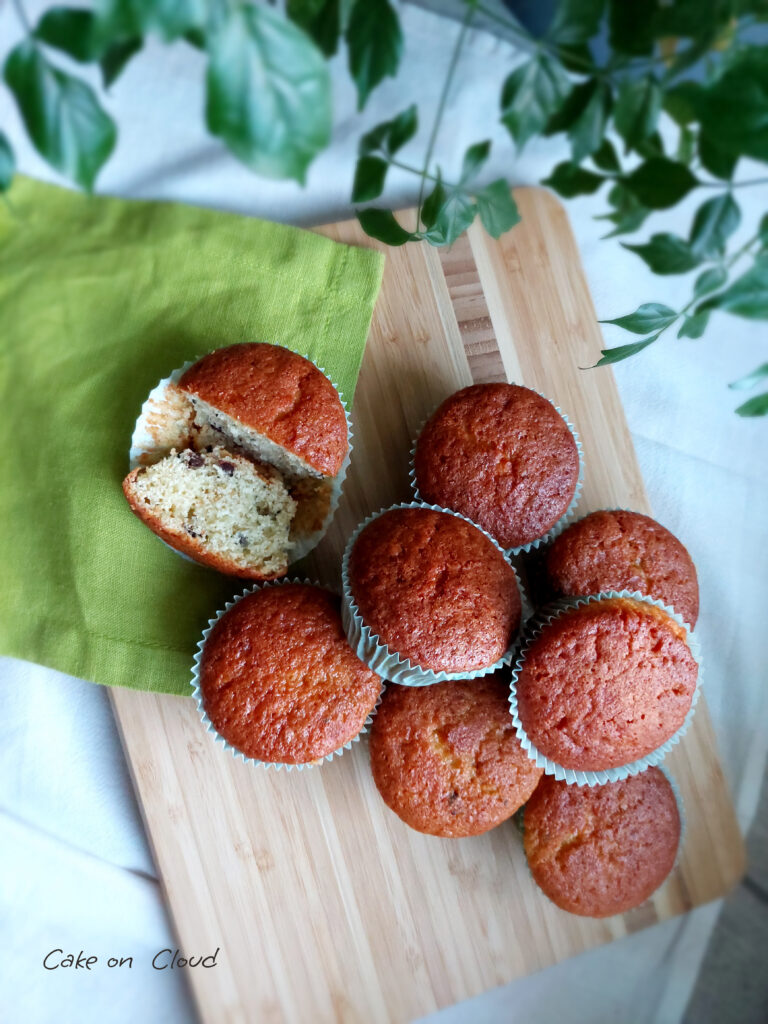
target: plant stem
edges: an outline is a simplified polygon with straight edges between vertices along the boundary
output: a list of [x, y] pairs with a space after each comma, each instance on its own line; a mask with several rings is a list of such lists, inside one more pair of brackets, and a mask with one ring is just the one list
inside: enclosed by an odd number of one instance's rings
[[428, 180], [436, 182], [440, 180], [444, 186], [450, 189], [456, 188], [456, 186], [442, 179], [438, 179], [437, 176], [418, 168], [391, 158], [387, 158], [389, 165], [397, 168], [425, 178]]
[[32, 36], [32, 28], [25, 9], [21, 0], [12, 0], [12, 4], [25, 31], [28, 36]]
[[448, 71], [439, 100], [426, 152], [423, 168], [421, 172], [421, 180], [418, 198], [416, 231], [420, 230], [422, 208], [427, 177], [431, 177], [428, 173], [437, 136], [447, 100], [449, 90], [457, 67], [460, 54], [466, 34], [475, 13], [475, 5], [471, 4], [468, 8], [455, 44]]
[[743, 187], [748, 187], [768, 184], [768, 178], [762, 178], [743, 181], [729, 182], [725, 181], [721, 182], [716, 181], [712, 182], [707, 182], [699, 181], [699, 186], [701, 187], [729, 189]]

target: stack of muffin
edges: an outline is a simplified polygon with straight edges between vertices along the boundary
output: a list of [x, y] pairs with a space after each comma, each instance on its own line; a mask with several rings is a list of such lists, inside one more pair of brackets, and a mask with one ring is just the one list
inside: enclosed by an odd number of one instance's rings
[[[342, 564], [343, 598], [303, 581], [262, 584], [223, 609], [206, 630], [195, 661], [195, 691], [205, 723], [237, 753], [262, 763], [292, 768], [341, 754], [369, 726], [372, 776], [385, 803], [411, 827], [427, 834], [452, 838], [478, 835], [506, 821], [524, 807], [524, 848], [534, 880], [560, 908], [593, 917], [619, 913], [645, 900], [667, 876], [676, 858], [682, 826], [677, 796], [657, 765], [688, 724], [697, 691], [698, 664], [691, 632], [698, 613], [697, 575], [688, 553], [673, 535], [648, 517], [625, 511], [601, 511], [573, 523], [582, 481], [581, 449], [574, 429], [556, 406], [535, 392], [517, 385], [489, 384], [467, 387], [447, 399], [423, 426], [411, 456], [415, 502], [383, 510], [362, 523], [349, 540]], [[235, 413], [219, 390], [216, 404], [241, 420], [237, 437], [220, 430], [224, 450], [249, 459], [241, 444], [244, 428], [260, 439], [275, 439], [281, 409], [239, 402]], [[284, 470], [289, 460], [259, 440], [258, 453], [269, 451], [289, 494], [296, 481]], [[314, 388], [327, 405], [315, 414], [338, 422], [335, 390]], [[278, 444], [299, 459], [308, 440], [281, 432]], [[520, 577], [527, 576], [538, 607], [533, 616]], [[303, 359], [300, 373], [310, 379], [321, 372]], [[333, 465], [340, 465], [349, 449], [338, 443]]]

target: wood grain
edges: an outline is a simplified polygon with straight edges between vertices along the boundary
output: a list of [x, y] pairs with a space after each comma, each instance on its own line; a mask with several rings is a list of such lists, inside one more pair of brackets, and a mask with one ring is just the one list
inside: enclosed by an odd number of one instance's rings
[[[321, 769], [288, 775], [245, 766], [213, 742], [201, 727], [192, 700], [114, 689], [112, 701], [179, 941], [185, 953], [195, 955], [221, 947], [216, 969], [191, 971], [189, 979], [204, 1022], [405, 1022], [722, 895], [744, 873], [744, 848], [721, 771], [705, 700], [700, 701], [692, 728], [667, 761], [683, 793], [687, 818], [686, 840], [677, 869], [653, 900], [628, 915], [603, 921], [584, 920], [559, 911], [532, 886], [513, 822], [475, 839], [441, 840], [413, 833], [381, 803], [370, 778], [365, 741]], [[599, 354], [601, 337], [572, 233], [560, 204], [544, 191], [527, 188], [516, 192], [524, 223], [497, 243], [477, 227], [445, 253], [419, 245], [390, 250], [354, 403], [355, 452], [341, 507], [332, 528], [313, 558], [313, 568], [326, 582], [338, 584], [339, 553], [357, 521], [376, 509], [407, 498], [408, 451], [415, 431], [440, 400], [472, 380], [518, 380], [549, 394], [573, 419], [584, 443], [587, 476], [580, 511], [615, 505], [650, 510], [611, 370], [582, 372]], [[351, 243], [371, 244], [354, 221], [323, 228], [324, 234]]]

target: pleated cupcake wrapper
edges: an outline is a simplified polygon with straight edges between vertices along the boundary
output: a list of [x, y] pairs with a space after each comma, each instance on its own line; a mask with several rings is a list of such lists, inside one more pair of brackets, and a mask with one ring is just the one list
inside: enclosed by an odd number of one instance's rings
[[[527, 754], [545, 773], [570, 784], [594, 786], [636, 775], [648, 767], [660, 764], [666, 755], [688, 731], [700, 693], [702, 674], [702, 659], [699, 644], [689, 627], [674, 609], [660, 601], [633, 591], [608, 591], [600, 594], [559, 600], [545, 608], [529, 627], [522, 642], [512, 674], [509, 699], [510, 709], [518, 737]], [[600, 771], [579, 771], [562, 766], [541, 753], [526, 733], [518, 714], [517, 681], [525, 662], [527, 650], [547, 626], [569, 610], [593, 602], [616, 598], [630, 599], [662, 609], [685, 630], [687, 644], [698, 666], [697, 682], [690, 707], [681, 727], [661, 745], [643, 757], [621, 766]]]
[[[178, 383], [182, 376], [197, 360], [186, 362], [167, 377], [162, 379], [151, 392], [143, 404], [133, 432], [129, 457], [131, 470], [142, 464], [142, 457], [155, 455], [158, 447], [156, 438], [152, 435], [149, 424], [153, 409], [162, 404], [169, 386]], [[293, 543], [289, 552], [289, 565], [308, 555], [320, 542], [330, 526], [340, 501], [344, 482], [350, 463], [353, 444], [353, 433], [350, 413], [338, 387], [324, 368], [320, 367], [313, 363], [331, 383], [339, 396], [344, 411], [347, 428], [347, 452], [339, 471], [334, 478], [328, 512], [320, 529], [302, 540]], [[191, 562], [195, 560], [162, 542], [181, 557]]]
[[[638, 513], [637, 510], [631, 509], [624, 507], [610, 507], [592, 511], [611, 512], [625, 512], [631, 514], [639, 514], [646, 515], [646, 513]], [[694, 631], [694, 627], [683, 620], [683, 623], [690, 634]], [[586, 518], [593, 513], [585, 513], [585, 515], [574, 520], [573, 524], [577, 523]], [[672, 609], [677, 614], [673, 606], [669, 605], [667, 607]]]
[[[524, 624], [532, 616], [532, 609], [517, 571], [504, 551], [489, 533], [458, 512], [422, 502], [411, 502], [383, 508], [359, 524], [347, 543], [342, 561], [342, 616], [349, 643], [359, 658], [370, 668], [387, 681], [407, 686], [425, 686], [447, 681], [472, 679], [491, 674], [503, 667], [511, 665]], [[502, 555], [513, 571], [520, 595], [522, 608], [521, 627], [509, 648], [500, 660], [488, 667], [449, 673], [424, 669], [393, 651], [366, 625], [353, 598], [348, 570], [351, 551], [358, 537], [367, 526], [382, 514], [399, 509], [424, 509], [445, 513], [461, 519], [480, 531]]]
[[383, 680], [376, 703], [366, 718], [360, 731], [342, 746], [321, 758], [311, 762], [299, 763], [270, 762], [248, 757], [222, 737], [211, 721], [204, 707], [200, 683], [200, 665], [205, 643], [217, 622], [242, 599], [250, 594], [267, 588], [298, 584], [314, 586], [335, 594], [335, 592], [313, 580], [287, 577], [279, 580], [256, 584], [246, 589], [231, 600], [211, 618], [198, 643], [193, 662], [191, 677], [192, 695], [195, 700], [200, 718], [207, 731], [213, 735], [215, 742], [221, 743], [232, 755], [245, 763], [276, 770], [297, 771], [322, 766], [323, 762], [339, 757], [355, 743], [367, 732], [380, 705], [384, 690]]
[[[505, 554], [510, 557], [514, 557], [531, 552], [548, 543], [558, 536], [573, 519], [580, 499], [584, 478], [584, 466], [583, 447], [578, 433], [566, 414], [545, 395], [533, 388], [528, 388], [550, 403], [556, 410], [567, 426], [576, 443], [579, 463], [579, 471], [573, 496], [566, 510], [559, 520], [541, 537], [520, 546], [505, 549]], [[431, 415], [423, 420], [410, 450], [409, 463], [409, 480], [415, 499], [419, 502], [424, 502], [416, 481], [415, 462], [416, 447], [420, 436]]]

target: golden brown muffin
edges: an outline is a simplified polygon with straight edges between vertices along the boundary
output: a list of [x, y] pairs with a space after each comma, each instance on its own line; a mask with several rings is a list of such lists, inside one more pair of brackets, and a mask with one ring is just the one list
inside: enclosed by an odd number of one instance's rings
[[461, 512], [491, 533], [504, 548], [518, 548], [544, 536], [565, 513], [574, 496], [579, 473], [579, 455], [574, 437], [554, 405], [533, 391], [515, 384], [478, 384], [460, 390], [443, 402], [423, 428], [416, 446], [414, 464], [416, 482], [423, 500]]
[[631, 599], [613, 598], [590, 602], [566, 611], [546, 625], [525, 651], [523, 664], [516, 681], [518, 715], [528, 737], [539, 751], [558, 765], [579, 771], [600, 771], [628, 764], [653, 752], [681, 727], [690, 708], [696, 686], [698, 667], [688, 645], [685, 630], [667, 613], [653, 605]]
[[342, 403], [334, 386], [312, 362], [285, 348], [267, 343], [243, 343], [216, 350], [198, 361], [183, 374], [179, 383], [181, 390], [287, 450], [317, 472], [332, 477], [339, 472], [348, 450], [347, 424]]
[[659, 600], [673, 607], [691, 627], [696, 625], [699, 606], [699, 594], [696, 570], [688, 551], [674, 535], [650, 517], [635, 512], [606, 510], [592, 513], [572, 524], [554, 541], [547, 555], [546, 566], [549, 581], [556, 594], [567, 596], [577, 596], [624, 590], [636, 591]]
[[215, 729], [227, 742], [250, 758], [273, 763], [299, 764], [313, 762], [343, 747], [360, 732], [379, 695], [382, 681], [357, 658], [347, 643], [341, 621], [339, 598], [313, 585], [293, 583], [258, 590], [239, 601], [218, 620], [205, 642], [200, 663], [200, 684], [203, 706]]
[[378, 515], [359, 535], [350, 554], [348, 574], [352, 595], [362, 619], [392, 652], [426, 670], [459, 672], [492, 666], [506, 653], [521, 623], [521, 599], [513, 570], [497, 547], [477, 527], [450, 513], [421, 508], [395, 508]]
[[647, 900], [663, 882], [674, 866], [681, 835], [680, 815], [671, 785], [660, 769], [650, 768], [641, 774], [601, 786], [587, 787], [570, 785], [545, 775], [526, 805], [524, 813], [524, 848], [533, 878], [546, 895], [560, 908], [575, 914], [600, 918], [623, 913]]
[[407, 824], [418, 831], [444, 837], [479, 835], [506, 820], [527, 800], [543, 773], [526, 755], [517, 739], [508, 705], [508, 685], [497, 675], [469, 681], [452, 681], [421, 688], [389, 685], [371, 729], [370, 744], [371, 767], [376, 786], [386, 804]]

